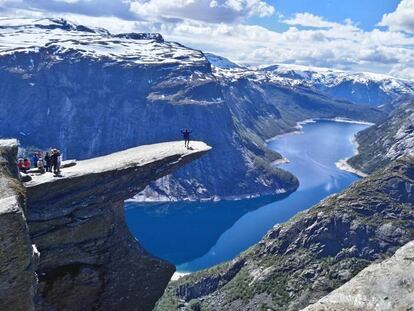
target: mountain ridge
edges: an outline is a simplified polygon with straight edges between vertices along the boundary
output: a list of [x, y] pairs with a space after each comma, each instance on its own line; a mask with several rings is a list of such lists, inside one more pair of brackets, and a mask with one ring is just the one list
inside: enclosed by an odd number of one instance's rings
[[414, 184], [414, 157], [405, 157], [392, 162], [385, 168], [357, 182], [342, 192], [329, 196], [311, 208], [298, 214], [285, 223], [277, 225], [267, 233], [261, 241], [232, 260], [211, 268], [185, 276], [169, 285], [164, 295], [157, 305], [156, 311], [173, 310], [258, 310], [262, 309], [285, 310], [299, 310], [318, 300], [353, 277], [372, 262], [379, 261], [389, 257], [399, 248], [414, 239], [412, 224], [414, 217], [414, 194], [411, 190]]
[[371, 173], [378, 169], [382, 168], [392, 161], [409, 154], [414, 154], [414, 101], [410, 101], [401, 104], [394, 110], [388, 118], [381, 122], [358, 133], [355, 138], [358, 145], [358, 154], [347, 160], [347, 163], [354, 168], [367, 174]]
[[271, 165], [280, 155], [266, 148], [265, 140], [279, 134], [295, 130], [296, 123], [305, 119], [341, 117], [375, 122], [385, 116], [379, 109], [333, 99], [305, 86], [293, 87], [269, 79], [262, 81], [246, 75], [238, 77], [232, 75], [232, 70], [215, 70], [201, 51], [190, 49], [178, 43], [150, 39], [131, 39], [129, 35], [120, 38], [100, 29], [94, 32], [61, 20], [40, 20], [41, 27], [17, 20], [2, 21], [0, 29], [0, 90], [3, 94], [0, 103], [4, 108], [0, 112], [0, 132], [3, 136], [16, 137], [26, 146], [35, 146], [42, 149], [59, 146], [65, 157], [83, 159], [113, 152], [134, 146], [178, 139], [183, 126], [193, 129], [192, 138], [205, 141], [213, 146], [213, 151], [201, 160], [152, 185], [144, 195], [169, 200], [190, 200], [264, 196], [292, 192], [297, 188], [298, 180], [289, 173]]

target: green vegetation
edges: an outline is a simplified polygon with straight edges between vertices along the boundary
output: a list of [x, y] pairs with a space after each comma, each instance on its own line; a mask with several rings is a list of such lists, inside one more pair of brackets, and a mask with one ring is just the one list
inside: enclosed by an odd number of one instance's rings
[[[245, 305], [254, 306], [258, 309], [295, 310], [305, 307], [310, 300], [317, 300], [350, 279], [373, 261], [389, 257], [395, 250], [414, 238], [413, 220], [414, 216], [414, 203], [409, 200], [414, 182], [412, 172], [414, 168], [414, 158], [407, 158], [392, 163], [389, 167], [370, 176], [356, 183], [340, 194], [330, 196], [314, 207], [297, 215], [287, 222], [272, 229], [260, 242], [243, 253], [236, 259], [245, 261], [243, 266], [233, 277], [212, 293], [210, 290], [195, 300], [201, 303], [191, 302], [191, 307], [203, 311], [218, 305], [224, 310], [229, 310], [235, 306]], [[170, 284], [165, 296], [161, 299], [159, 311], [174, 310], [180, 303], [180, 297], [177, 290], [181, 284], [189, 288], [224, 274], [231, 266], [231, 262], [188, 276]]]

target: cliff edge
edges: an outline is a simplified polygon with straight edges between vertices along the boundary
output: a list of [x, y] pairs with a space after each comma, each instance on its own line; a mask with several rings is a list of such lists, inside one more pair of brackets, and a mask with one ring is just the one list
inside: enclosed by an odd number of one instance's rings
[[[82, 309], [109, 310], [117, 309], [132, 310], [150, 310], [161, 295], [175, 270], [174, 266], [149, 254], [141, 247], [130, 233], [124, 219], [123, 202], [147, 186], [148, 183], [172, 172], [176, 169], [208, 152], [212, 148], [201, 142], [192, 142], [192, 149], [185, 149], [182, 142], [169, 142], [158, 144], [138, 147], [97, 158], [77, 162], [76, 166], [63, 169], [61, 177], [55, 177], [50, 173], [32, 176], [32, 180], [24, 184], [23, 196], [26, 202], [23, 225], [28, 227], [27, 245], [35, 244], [40, 253], [40, 258], [36, 272], [31, 274], [35, 279], [38, 275], [38, 289], [35, 298], [36, 308], [44, 310], [78, 310]], [[12, 263], [14, 258], [2, 253], [0, 260]], [[5, 309], [20, 310], [19, 300], [15, 305], [5, 305]], [[16, 154], [8, 160], [13, 168]], [[0, 302], [0, 309], [4, 309]]]
[[17, 153], [17, 140], [0, 140], [0, 310], [11, 310], [15, 311], [26, 310], [34, 310], [34, 305], [33, 301], [36, 289], [37, 279], [34, 271], [36, 267], [38, 254], [29, 237], [29, 231], [24, 214], [24, 193], [23, 188], [18, 179], [18, 174], [16, 165], [14, 164]]
[[390, 258], [379, 263], [372, 264], [360, 272], [355, 277], [314, 304], [308, 307], [303, 311], [326, 311], [333, 310], [342, 311], [363, 310], [367, 311], [382, 310], [410, 310], [410, 306], [414, 306], [414, 240], [402, 247]]

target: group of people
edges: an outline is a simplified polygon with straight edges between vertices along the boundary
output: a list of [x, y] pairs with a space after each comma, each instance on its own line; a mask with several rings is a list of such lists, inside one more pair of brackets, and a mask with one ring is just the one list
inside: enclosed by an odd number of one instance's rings
[[[28, 173], [31, 168], [38, 168], [42, 174], [46, 172], [52, 172], [53, 169], [54, 174], [60, 174], [60, 168], [62, 161], [62, 155], [60, 150], [54, 148], [44, 153], [39, 151], [32, 154], [31, 162], [28, 158], [22, 158], [18, 159], [17, 165], [20, 171], [24, 173]], [[184, 140], [185, 147], [189, 148], [191, 130], [186, 129], [181, 130]]]
[[17, 165], [20, 171], [24, 173], [27, 173], [29, 169], [34, 168], [38, 168], [42, 174], [46, 172], [52, 172], [53, 169], [54, 174], [60, 174], [60, 168], [62, 161], [62, 155], [60, 150], [54, 148], [44, 153], [39, 151], [32, 154], [31, 162], [28, 158], [22, 158], [18, 159]]

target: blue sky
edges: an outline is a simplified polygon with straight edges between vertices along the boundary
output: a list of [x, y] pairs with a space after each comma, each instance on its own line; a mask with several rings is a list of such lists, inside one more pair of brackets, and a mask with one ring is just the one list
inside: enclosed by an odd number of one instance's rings
[[[308, 12], [318, 16], [322, 16], [331, 21], [339, 23], [349, 18], [355, 22], [360, 27], [365, 30], [372, 30], [378, 22], [380, 22], [384, 14], [395, 11], [400, 1], [398, 0], [318, 0], [272, 0], [267, 2], [277, 8], [277, 12], [287, 17], [299, 12]], [[272, 17], [264, 18], [259, 18], [255, 17], [248, 21], [252, 24], [258, 24], [269, 29], [277, 31], [287, 30], [287, 25], [279, 22]]]
[[414, 0], [0, 0], [0, 17], [63, 17], [77, 23], [106, 28], [113, 32], [159, 32], [168, 40], [178, 41], [190, 47], [224, 56], [242, 64], [263, 65], [286, 63], [333, 68], [356, 71], [367, 71], [383, 73], [414, 80]]

